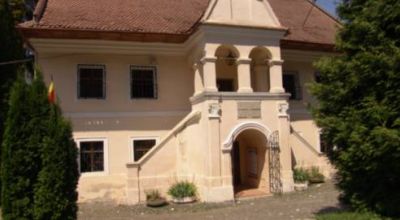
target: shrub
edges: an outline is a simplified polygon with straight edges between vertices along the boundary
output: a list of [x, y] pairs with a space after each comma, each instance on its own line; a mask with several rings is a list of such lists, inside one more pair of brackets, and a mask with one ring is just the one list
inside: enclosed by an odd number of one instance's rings
[[47, 124], [50, 107], [47, 100], [47, 94], [45, 85], [41, 89], [37, 89], [43, 85], [36, 84], [36, 79], [33, 85], [29, 85], [20, 77], [14, 84], [11, 91], [9, 106], [5, 127], [4, 137], [2, 145], [1, 175], [2, 181], [2, 218], [6, 220], [11, 219], [33, 219], [34, 207], [34, 189], [41, 167], [41, 160], [40, 149], [42, 145], [42, 141], [47, 132]]
[[77, 162], [77, 149], [72, 138], [72, 130], [70, 124], [62, 117], [61, 112], [57, 104], [50, 104], [47, 97], [47, 89], [38, 71], [31, 85], [26, 84], [21, 77], [14, 83], [10, 98], [10, 104], [5, 126], [4, 141], [2, 145], [1, 177], [2, 181], [2, 219], [8, 220], [13, 219], [45, 219], [62, 220], [76, 219], [77, 209], [77, 194], [76, 189], [79, 176]]
[[168, 192], [168, 194], [177, 199], [182, 199], [186, 197], [195, 197], [197, 194], [197, 188], [193, 183], [186, 181], [180, 181], [182, 182], [178, 182], [171, 186]]
[[295, 182], [298, 183], [303, 183], [308, 181], [309, 179], [309, 175], [307, 171], [303, 168], [295, 168], [293, 171], [293, 177]]
[[74, 141], [72, 137], [72, 132], [70, 124], [62, 117], [58, 106], [52, 104], [50, 114], [49, 123], [47, 127], [47, 135], [43, 140], [41, 151], [42, 168], [39, 173], [36, 185], [34, 191], [34, 219], [55, 219], [72, 220], [76, 218], [78, 208], [76, 203], [78, 196], [76, 189], [79, 177], [77, 161], [77, 149]]
[[317, 100], [314, 104], [313, 111], [317, 124], [322, 130], [322, 135], [326, 143], [331, 149], [330, 157], [331, 161], [338, 171], [338, 186], [342, 192], [344, 201], [349, 202], [351, 206], [357, 210], [363, 210], [367, 209], [386, 216], [400, 217], [400, 120], [400, 61], [400, 21], [400, 0], [377, 1], [373, 0], [356, 1], [352, 0], [343, 0], [339, 7], [339, 14], [342, 24], [339, 29], [335, 49], [340, 52], [338, 56], [322, 59], [316, 66], [320, 73], [318, 81], [311, 86], [311, 93]]

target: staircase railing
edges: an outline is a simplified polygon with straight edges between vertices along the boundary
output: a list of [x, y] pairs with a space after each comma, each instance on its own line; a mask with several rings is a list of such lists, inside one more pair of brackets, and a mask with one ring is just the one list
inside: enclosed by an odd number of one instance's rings
[[319, 157], [324, 155], [324, 154], [318, 151], [304, 138], [295, 130], [294, 129], [292, 126], [290, 126], [291, 132], [300, 142], [304, 144], [304, 146], [305, 146], [314, 154]]
[[144, 163], [150, 159], [152, 155], [156, 153], [159, 149], [167, 143], [172, 137], [178, 133], [185, 127], [193, 121], [193, 120], [198, 119], [202, 116], [200, 111], [194, 111], [189, 114], [183, 119], [173, 128], [168, 132], [166, 136], [156, 145], [149, 150], [140, 160], [135, 162], [131, 162], [126, 165], [129, 167], [141, 167]]

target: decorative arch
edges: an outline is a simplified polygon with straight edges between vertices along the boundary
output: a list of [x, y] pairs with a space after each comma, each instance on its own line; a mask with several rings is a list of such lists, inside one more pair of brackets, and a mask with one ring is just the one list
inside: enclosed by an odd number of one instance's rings
[[263, 59], [268, 59], [268, 60], [272, 59], [272, 55], [271, 51], [267, 48], [263, 46], [257, 46], [250, 51], [249, 56], [250, 59], [258, 59], [256, 58]]
[[269, 63], [272, 57], [272, 54], [270, 50], [265, 47], [261, 46], [257, 46], [259, 47], [255, 47], [250, 51], [249, 56], [250, 60], [251, 58], [251, 85], [253, 89], [254, 92], [269, 92], [271, 85], [270, 67]]
[[272, 133], [270, 129], [266, 126], [258, 122], [244, 122], [235, 126], [231, 131], [225, 140], [222, 147], [222, 151], [225, 152], [231, 152], [233, 144], [235, 140], [243, 131], [251, 129], [256, 130], [264, 134], [265, 138], [268, 140], [270, 136]]
[[231, 45], [221, 45], [216, 49], [215, 53], [215, 57], [227, 57], [229, 54], [229, 52], [233, 53], [233, 54], [235, 58], [239, 58], [240, 57], [240, 53], [238, 49], [235, 46]]

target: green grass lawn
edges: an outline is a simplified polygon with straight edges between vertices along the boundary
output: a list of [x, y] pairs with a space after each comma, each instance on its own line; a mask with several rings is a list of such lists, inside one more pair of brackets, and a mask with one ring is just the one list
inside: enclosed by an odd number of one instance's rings
[[349, 212], [339, 212], [339, 213], [319, 214], [316, 219], [319, 220], [378, 220], [389, 219], [380, 217], [377, 215], [369, 213], [365, 213]]

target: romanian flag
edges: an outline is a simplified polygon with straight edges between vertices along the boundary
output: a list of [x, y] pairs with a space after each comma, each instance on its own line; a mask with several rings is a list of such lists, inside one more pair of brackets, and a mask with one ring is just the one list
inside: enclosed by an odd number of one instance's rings
[[54, 84], [53, 80], [52, 80], [49, 86], [48, 93], [48, 99], [50, 103], [54, 104], [55, 102], [55, 91]]

